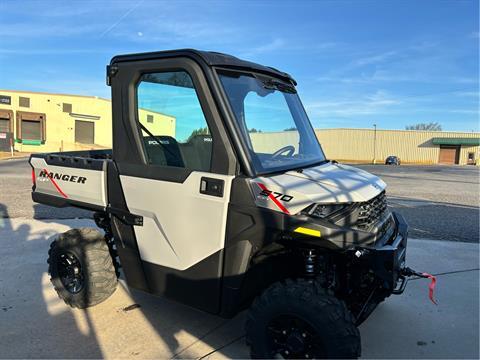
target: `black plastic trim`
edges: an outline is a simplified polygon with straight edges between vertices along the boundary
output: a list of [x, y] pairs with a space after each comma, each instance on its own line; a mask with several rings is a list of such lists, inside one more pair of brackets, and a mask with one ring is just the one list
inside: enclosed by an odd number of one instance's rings
[[223, 251], [220, 250], [187, 269], [181, 271], [144, 261], [143, 264], [150, 288], [152, 293], [156, 295], [160, 295], [210, 313], [218, 314], [220, 310], [220, 294], [222, 275], [222, 267]]
[[[113, 235], [117, 250], [128, 285], [134, 288], [149, 292], [150, 290], [145, 275], [133, 226], [124, 222], [124, 219], [120, 218], [113, 214], [110, 214], [111, 224]], [[109, 162], [107, 170], [107, 189], [109, 206], [122, 211], [125, 213], [130, 213], [127, 207], [120, 181], [118, 170], [114, 162]]]
[[71, 206], [88, 210], [103, 212], [106, 210], [105, 207], [88, 203], [72, 200], [65, 198], [48, 194], [41, 193], [32, 191], [32, 199], [34, 202], [60, 208]]
[[189, 176], [193, 171], [189, 169], [154, 165], [148, 165], [125, 163], [117, 163], [117, 166], [121, 175], [136, 177], [141, 178], [172, 182], [179, 183], [183, 183]]
[[[47, 165], [58, 166], [71, 168], [86, 169], [91, 170], [102, 171], [104, 162], [111, 156], [111, 150], [107, 152], [102, 151], [95, 154], [91, 151], [68, 152], [62, 153], [36, 154], [32, 154], [30, 158], [40, 158], [44, 159]], [[98, 157], [102, 156], [102, 155], [106, 157], [103, 159]]]
[[238, 58], [227, 54], [216, 52], [203, 51], [192, 49], [182, 49], [178, 50], [173, 50], [153, 52], [128, 54], [116, 56], [111, 59], [110, 65], [113, 65], [117, 63], [134, 61], [158, 59], [179, 56], [189, 57], [199, 62], [199, 60], [209, 66], [221, 66], [247, 70], [252, 70], [282, 78], [287, 81], [291, 81], [296, 85], [295, 81], [288, 73], [282, 72], [272, 67], [270, 67], [244, 60]]

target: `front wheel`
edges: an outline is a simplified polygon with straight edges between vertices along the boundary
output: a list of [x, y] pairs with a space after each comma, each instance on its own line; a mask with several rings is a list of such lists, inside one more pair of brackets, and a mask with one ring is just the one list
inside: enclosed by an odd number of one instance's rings
[[246, 339], [251, 351], [251, 358], [274, 358], [278, 357], [311, 359], [316, 358], [358, 358], [361, 353], [360, 335], [352, 315], [342, 301], [331, 295], [317, 284], [307, 280], [300, 279], [275, 283], [256, 299], [249, 312], [246, 327]]
[[81, 228], [79, 229], [72, 229], [60, 235], [51, 243], [48, 260], [50, 279], [59, 297], [65, 301], [69, 306], [79, 308], [86, 308], [97, 304], [105, 300], [115, 291], [117, 284], [117, 275], [110, 251], [102, 233], [92, 228]]

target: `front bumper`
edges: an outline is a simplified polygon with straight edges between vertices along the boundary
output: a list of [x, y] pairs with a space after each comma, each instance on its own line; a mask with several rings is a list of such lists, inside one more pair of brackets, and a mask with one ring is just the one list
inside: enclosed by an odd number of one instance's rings
[[[399, 293], [403, 292], [406, 283], [401, 271], [405, 268], [408, 231], [408, 226], [402, 215], [396, 213], [392, 213], [393, 219], [395, 223], [395, 231], [391, 237], [385, 237], [379, 241], [377, 241], [373, 247], [364, 249], [369, 252], [369, 261], [372, 270], [378, 279], [382, 280], [382, 287], [395, 293]], [[396, 286], [400, 283], [400, 287]]]

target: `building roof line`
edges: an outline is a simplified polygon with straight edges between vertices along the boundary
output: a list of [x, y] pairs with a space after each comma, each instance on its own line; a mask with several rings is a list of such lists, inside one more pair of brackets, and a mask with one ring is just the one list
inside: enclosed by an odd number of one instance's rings
[[112, 100], [97, 96], [85, 95], [70, 94], [60, 93], [44, 92], [38, 91], [18, 90], [17, 90], [0, 89], [0, 92], [22, 93], [33, 94], [53, 95], [58, 96], [60, 96], [79, 97], [84, 98], [97, 99], [110, 102]]
[[[35, 94], [52, 95], [57, 96], [74, 97], [85, 98], [89, 99], [106, 101], [110, 103], [111, 103], [111, 100], [109, 99], [104, 98], [96, 96], [78, 95], [70, 94], [54, 93], [44, 92], [32, 91], [14, 90], [0, 89], [0, 96], [2, 92], [6, 93], [29, 94]], [[165, 114], [161, 112], [150, 109], [143, 108], [139, 108], [139, 110], [141, 110], [152, 113], [156, 114], [176, 120], [175, 116], [171, 115]]]
[[[419, 132], [441, 134], [449, 133], [464, 134], [469, 134], [475, 136], [480, 136], [480, 132], [459, 131], [451, 130], [433, 131], [435, 130], [414, 130], [392, 129], [381, 129], [377, 128], [376, 131], [378, 132], [382, 131], [397, 132]], [[372, 128], [315, 128], [316, 131], [329, 130], [365, 130], [374, 131], [374, 129]]]

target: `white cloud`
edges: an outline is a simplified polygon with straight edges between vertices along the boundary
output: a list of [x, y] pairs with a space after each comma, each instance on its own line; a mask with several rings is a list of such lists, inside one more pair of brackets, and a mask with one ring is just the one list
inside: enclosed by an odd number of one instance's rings
[[344, 98], [338, 97], [338, 100], [321, 100], [308, 103], [308, 101], [305, 106], [310, 114], [320, 117], [342, 116], [340, 117], [346, 117], [358, 115], [368, 115], [388, 112], [390, 107], [403, 103], [400, 99], [395, 98], [382, 90], [380, 90], [374, 93], [365, 95], [362, 97], [356, 97]]
[[277, 50], [282, 49], [285, 47], [286, 43], [283, 39], [279, 38], [276, 38], [271, 42], [264, 44], [252, 47], [246, 50], [239, 55], [245, 57], [250, 57], [266, 53], [269, 53]]
[[353, 64], [357, 66], [362, 66], [379, 63], [384, 62], [390, 59], [394, 56], [398, 54], [398, 52], [396, 51], [390, 51], [382, 53], [373, 55], [361, 58], [355, 60]]

